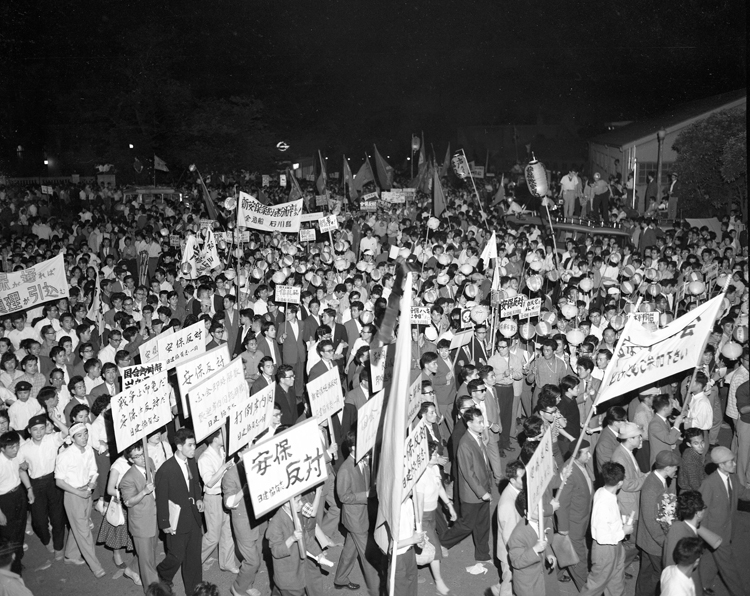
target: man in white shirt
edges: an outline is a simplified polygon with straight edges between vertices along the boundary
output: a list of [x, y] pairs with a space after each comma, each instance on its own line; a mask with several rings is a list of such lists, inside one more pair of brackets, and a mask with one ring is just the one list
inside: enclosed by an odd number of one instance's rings
[[31, 388], [31, 383], [24, 381], [20, 381], [15, 385], [16, 396], [16, 400], [10, 407], [8, 411], [11, 428], [19, 432], [23, 432], [26, 428], [29, 420], [34, 416], [43, 412], [39, 403], [36, 399], [30, 400]]
[[101, 349], [98, 354], [98, 358], [102, 364], [111, 363], [115, 364], [115, 356], [122, 342], [122, 334], [120, 330], [115, 329], [110, 332], [108, 340], [108, 345]]
[[686, 428], [698, 428], [703, 431], [705, 444], [709, 444], [709, 432], [713, 423], [713, 409], [706, 393], [708, 379], [704, 372], [699, 371], [695, 375], [694, 381], [690, 389], [693, 394], [692, 398], [689, 402], [689, 410], [685, 420]]
[[580, 181], [575, 171], [571, 169], [567, 175], [562, 177], [560, 181], [560, 193], [564, 202], [564, 218], [570, 218], [574, 216], [576, 199], [580, 192]]
[[22, 313], [17, 313], [13, 315], [11, 321], [14, 329], [4, 335], [12, 342], [15, 351], [19, 350], [21, 342], [25, 339], [33, 339], [39, 341], [41, 341], [39, 334], [34, 328], [26, 324], [26, 315]]
[[20, 444], [20, 435], [12, 430], [0, 435], [0, 539], [6, 539], [13, 545], [15, 556], [12, 566], [11, 571], [20, 575], [23, 568], [21, 562], [23, 555], [24, 532], [27, 514], [27, 502], [34, 503], [34, 494], [27, 472], [19, 467], [18, 453]]
[[660, 583], [662, 596], [696, 596], [695, 586], [692, 577], [699, 565], [704, 549], [704, 541], [697, 536], [683, 538], [678, 541], [674, 553], [675, 564], [667, 567], [661, 572]]
[[93, 535], [89, 526], [92, 506], [92, 493], [96, 486], [98, 471], [92, 448], [88, 444], [88, 430], [85, 424], [74, 424], [69, 431], [73, 444], [59, 453], [55, 463], [55, 478], [57, 486], [64, 491], [64, 506], [71, 529], [65, 549], [65, 563], [76, 565], [88, 564], [98, 579], [106, 575], [96, 555]]

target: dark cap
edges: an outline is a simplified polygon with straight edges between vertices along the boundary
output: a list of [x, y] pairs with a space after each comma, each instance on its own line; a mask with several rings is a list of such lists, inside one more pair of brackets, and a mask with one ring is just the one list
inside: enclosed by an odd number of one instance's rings
[[21, 391], [31, 391], [32, 387], [31, 383], [27, 381], [21, 381], [16, 384], [15, 389], [16, 393], [20, 392]]
[[46, 428], [47, 417], [44, 413], [31, 417], [27, 425], [27, 428], [30, 429], [38, 425], [45, 425]]
[[655, 465], [656, 469], [662, 469], [666, 467], [673, 466], [680, 466], [681, 460], [679, 456], [674, 451], [670, 450], [661, 450], [657, 455], [655, 459]]

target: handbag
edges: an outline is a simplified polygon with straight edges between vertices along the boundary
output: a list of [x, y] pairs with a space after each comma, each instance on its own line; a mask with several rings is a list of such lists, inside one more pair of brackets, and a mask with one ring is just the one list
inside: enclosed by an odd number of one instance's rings
[[109, 502], [105, 516], [108, 523], [115, 527], [123, 525], [125, 521], [124, 511], [120, 502], [115, 496]]
[[559, 569], [578, 564], [580, 560], [570, 540], [569, 536], [556, 533], [554, 532], [551, 547], [557, 559]]
[[416, 554], [416, 561], [418, 566], [422, 566], [426, 565], [430, 563], [434, 560], [436, 552], [436, 547], [432, 544], [427, 536], [425, 536], [424, 543], [420, 546], [416, 547], [422, 550]]

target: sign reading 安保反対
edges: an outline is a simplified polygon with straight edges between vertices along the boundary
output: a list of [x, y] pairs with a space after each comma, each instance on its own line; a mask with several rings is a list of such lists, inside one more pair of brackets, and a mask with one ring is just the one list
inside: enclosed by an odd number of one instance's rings
[[187, 399], [188, 392], [195, 386], [199, 384], [205, 379], [224, 368], [231, 360], [227, 344], [224, 344], [208, 352], [200, 353], [194, 357], [184, 361], [177, 365], [175, 370], [180, 394], [184, 417], [188, 418], [190, 415]]
[[220, 371], [207, 378], [202, 382], [190, 388], [187, 394], [196, 441], [200, 442], [223, 426], [229, 416], [233, 416], [237, 409], [242, 407], [249, 393], [248, 385], [244, 377], [244, 369], [241, 357], [236, 359]]
[[157, 343], [158, 349], [158, 359], [164, 362], [167, 369], [172, 368], [200, 353], [204, 353], [206, 348], [205, 337], [206, 330], [204, 321], [199, 321], [191, 326], [169, 335], [160, 335]]

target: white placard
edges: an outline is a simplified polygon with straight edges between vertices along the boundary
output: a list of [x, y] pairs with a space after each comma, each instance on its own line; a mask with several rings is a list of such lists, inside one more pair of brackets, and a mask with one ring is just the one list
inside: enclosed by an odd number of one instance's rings
[[430, 312], [430, 307], [411, 307], [411, 316], [410, 320], [411, 324], [425, 325], [429, 325], [431, 323]]
[[65, 271], [64, 255], [60, 254], [53, 258], [23, 270], [9, 273], [0, 273], [0, 315], [5, 315], [31, 308], [46, 302], [69, 297], [69, 287]]
[[527, 482], [528, 506], [528, 511], [535, 511], [538, 506], [539, 502], [554, 474], [554, 464], [552, 450], [551, 425], [545, 433], [531, 458], [526, 466], [526, 478]]
[[357, 422], [357, 428], [356, 459], [357, 463], [374, 447], [376, 440], [383, 408], [384, 395], [385, 391], [380, 391], [358, 409]]
[[172, 420], [172, 415], [169, 403], [170, 387], [167, 380], [167, 371], [162, 371], [134, 385], [113, 397], [111, 403], [113, 425], [117, 449], [120, 453], [126, 448]]
[[276, 205], [264, 205], [250, 195], [241, 191], [237, 207], [237, 223], [238, 227], [262, 230], [295, 233], [299, 231], [302, 218], [303, 199]]
[[517, 295], [511, 298], [504, 299], [500, 301], [500, 318], [504, 319], [513, 316], [520, 315], [526, 302], [526, 297], [523, 295]]
[[259, 443], [243, 454], [244, 467], [254, 515], [257, 518], [278, 507], [289, 500], [326, 480], [327, 471], [321, 434], [316, 419], [311, 419], [298, 424], [283, 432]]
[[407, 424], [410, 424], [412, 420], [416, 417], [421, 407], [421, 404], [425, 401], [433, 401], [435, 400], [429, 399], [422, 395], [422, 384], [423, 378], [421, 372], [412, 383], [409, 389], [407, 412]]
[[337, 365], [332, 367], [329, 371], [307, 383], [307, 391], [312, 414], [320, 421], [327, 419], [339, 411], [344, 408], [344, 399]]
[[168, 369], [175, 367], [185, 361], [190, 359], [199, 354], [205, 352], [206, 347], [205, 338], [206, 330], [204, 321], [199, 321], [189, 327], [166, 336], [159, 335], [158, 348], [159, 360], [164, 362]]
[[384, 347], [377, 349], [371, 349], [370, 356], [371, 384], [371, 392], [376, 393], [382, 390], [384, 385], [386, 348]]
[[262, 186], [264, 187], [268, 187], [270, 184], [270, 175], [262, 175]]
[[328, 202], [328, 196], [324, 194], [325, 195], [315, 195], [315, 205], [318, 206], [327, 206]]
[[53, 188], [50, 186], [43, 185], [42, 184], [41, 189], [42, 194], [49, 195], [53, 195]]
[[328, 215], [320, 219], [318, 223], [321, 233], [325, 233], [339, 228], [338, 223], [337, 217], [334, 215]]
[[377, 192], [372, 192], [362, 196], [361, 200], [365, 201], [376, 200], [380, 197], [379, 196]]
[[236, 409], [233, 415], [229, 416], [227, 454], [231, 456], [253, 440], [263, 430], [269, 428], [272, 422], [275, 388], [274, 383], [247, 398], [243, 406]]
[[630, 316], [640, 323], [644, 325], [651, 323], [655, 325], [658, 329], [659, 323], [659, 312], [653, 311], [655, 312], [638, 312], [630, 313]]
[[279, 177], [279, 184], [282, 188], [286, 187], [287, 183], [287, 178], [285, 174], [280, 174]]
[[462, 331], [455, 333], [452, 339], [451, 338], [450, 351], [461, 347], [469, 343], [473, 337], [474, 333], [474, 329], [467, 329], [469, 330]]
[[198, 443], [222, 427], [229, 416], [233, 416], [237, 409], [244, 407], [248, 401], [249, 388], [244, 376], [244, 369], [241, 358], [237, 358], [222, 370], [207, 378], [201, 383], [191, 388], [187, 394], [195, 435]]
[[362, 211], [375, 212], [377, 211], [377, 201], [373, 200], [374, 201], [361, 201], [360, 204], [360, 208]]
[[277, 304], [284, 303], [300, 304], [301, 289], [300, 287], [285, 285], [277, 285], [275, 288], [275, 301]]
[[222, 345], [207, 352], [198, 355], [180, 363], [175, 369], [182, 404], [183, 416], [187, 419], [190, 415], [187, 398], [188, 392], [194, 387], [212, 375], [221, 370], [231, 361], [231, 358], [227, 343]]
[[406, 499], [414, 486], [426, 469], [429, 462], [428, 433], [424, 417], [416, 425], [405, 441], [404, 448], [404, 469], [402, 489], [402, 501]]
[[136, 384], [145, 380], [150, 377], [162, 372], [166, 372], [167, 369], [163, 362], [156, 361], [145, 364], [139, 364], [123, 368], [122, 371], [122, 389], [126, 390]]
[[523, 319], [533, 317], [538, 317], [541, 310], [542, 298], [532, 298], [534, 299], [525, 298], [524, 304], [521, 311], [519, 315], [519, 319]]
[[301, 229], [299, 233], [301, 242], [306, 242], [310, 241], [314, 242], [316, 239], [316, 230], [312, 229]]
[[174, 331], [174, 327], [170, 327], [160, 334], [148, 340], [139, 346], [139, 353], [141, 357], [141, 364], [149, 364], [159, 360], [158, 342], [162, 339], [172, 334]]

